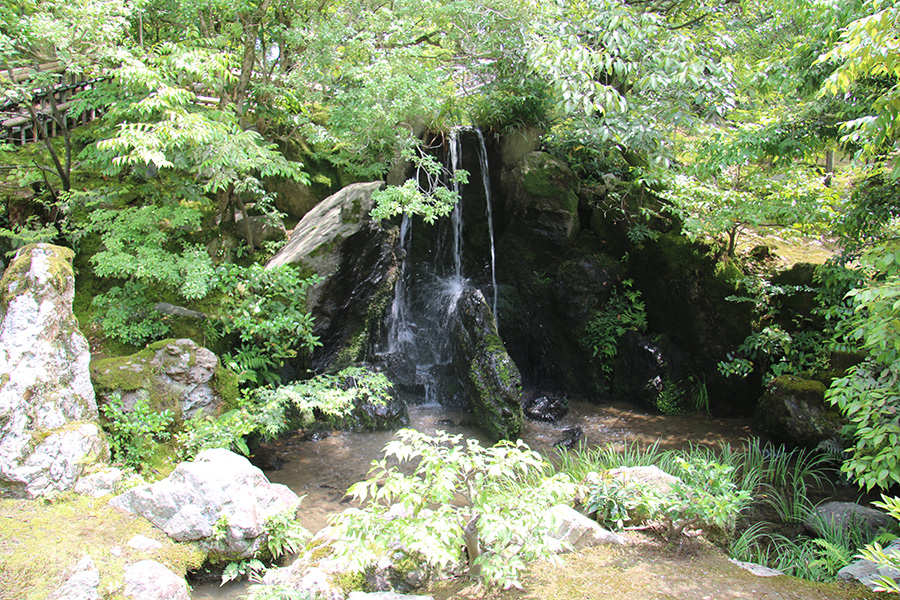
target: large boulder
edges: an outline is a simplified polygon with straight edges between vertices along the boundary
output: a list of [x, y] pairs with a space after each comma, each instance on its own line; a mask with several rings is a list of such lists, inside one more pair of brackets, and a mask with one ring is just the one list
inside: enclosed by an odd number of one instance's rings
[[17, 497], [33, 497], [71, 489], [84, 470], [109, 455], [106, 442], [97, 424], [98, 412], [88, 370], [90, 359], [89, 348], [72, 311], [74, 280], [71, 250], [47, 244], [36, 244], [22, 248], [5, 272], [0, 283], [0, 493]]
[[146, 402], [155, 410], [170, 410], [178, 420], [189, 419], [201, 413], [212, 416], [219, 414], [225, 406], [234, 404], [237, 399], [237, 377], [222, 366], [214, 353], [188, 339], [167, 339], [152, 344], [134, 355], [97, 360], [91, 364], [91, 376], [101, 403], [106, 403], [116, 394], [121, 396], [124, 409], [130, 412], [138, 402]]
[[373, 205], [372, 194], [383, 186], [383, 181], [350, 184], [324, 200], [306, 214], [292, 232], [289, 242], [267, 263], [267, 268], [296, 263], [305, 272], [318, 275], [322, 282], [307, 293], [308, 306], [315, 320], [314, 332], [322, 344], [314, 350], [311, 366], [315, 372], [335, 371], [372, 358], [375, 343], [381, 336], [384, 314], [392, 298], [399, 267], [398, 227], [374, 222], [369, 215]]
[[270, 483], [263, 473], [245, 458], [223, 449], [212, 449], [200, 453], [193, 462], [182, 462], [167, 478], [155, 483], [133, 488], [111, 500], [111, 505], [144, 517], [177, 542], [198, 542], [201, 548], [216, 558], [233, 560], [252, 557], [263, 548], [267, 539], [266, 519], [296, 509], [301, 499], [284, 485]]
[[521, 404], [521, 378], [518, 368], [508, 354], [498, 333], [496, 320], [481, 291], [476, 289], [463, 292], [456, 308], [453, 334], [457, 348], [454, 358], [456, 369], [461, 378], [474, 414], [479, 425], [495, 439], [515, 439], [522, 427], [523, 415]]
[[793, 375], [783, 375], [771, 381], [759, 402], [755, 415], [756, 424], [777, 443], [783, 443], [791, 447], [814, 449], [824, 443], [840, 447], [840, 433], [845, 421], [838, 411], [824, 402], [826, 386], [819, 381], [803, 379]]

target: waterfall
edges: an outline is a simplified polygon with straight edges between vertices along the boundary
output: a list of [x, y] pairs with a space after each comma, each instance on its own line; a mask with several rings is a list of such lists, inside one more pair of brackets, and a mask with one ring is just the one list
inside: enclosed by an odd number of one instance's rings
[[[400, 225], [399, 242], [403, 256], [387, 325], [386, 337], [379, 353], [388, 361], [403, 364], [408, 374], [414, 364], [415, 376], [407, 384], [423, 396], [426, 404], [454, 403], [457, 392], [452, 381], [452, 343], [448, 328], [459, 299], [471, 283], [466, 277], [464, 233], [463, 204], [461, 200], [456, 203], [450, 217], [433, 225], [417, 224], [415, 240], [412, 232], [414, 219], [404, 216]], [[449, 135], [445, 166], [452, 179], [442, 183], [425, 173], [417, 173], [417, 180], [425, 191], [436, 185], [449, 186], [460, 199], [465, 192], [464, 186], [453, 180], [453, 175], [460, 169], [464, 158], [471, 164], [473, 157], [463, 157], [459, 129]], [[490, 279], [493, 290], [493, 309], [496, 315], [497, 296], [493, 220], [486, 146], [481, 132], [476, 130], [478, 142], [478, 160], [482, 173], [490, 249]]]
[[495, 318], [499, 324], [499, 318], [497, 312], [497, 301], [498, 293], [496, 277], [496, 258], [494, 242], [494, 236], [493, 221], [489, 167], [486, 147], [483, 135], [480, 129], [475, 128], [479, 142], [478, 155], [482, 173], [482, 180], [485, 194], [487, 219], [489, 233], [490, 249], [490, 258], [491, 278], [493, 294], [491, 307]]

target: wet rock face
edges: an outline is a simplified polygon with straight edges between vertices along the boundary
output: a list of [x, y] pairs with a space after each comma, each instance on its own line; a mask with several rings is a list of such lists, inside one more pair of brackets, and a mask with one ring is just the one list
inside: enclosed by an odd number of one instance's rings
[[237, 395], [237, 378], [221, 366], [215, 354], [188, 339], [168, 339], [150, 345], [144, 350], [129, 356], [112, 358], [95, 361], [91, 366], [91, 375], [102, 403], [108, 401], [115, 393], [121, 396], [125, 410], [132, 410], [137, 402], [146, 401], [156, 410], [171, 410], [178, 419], [185, 420], [201, 413], [214, 416], [220, 413], [224, 405], [235, 402]]
[[522, 400], [523, 415], [532, 420], [548, 422], [556, 422], [563, 418], [568, 412], [568, 401], [565, 397], [554, 395], [547, 395], [545, 396], [526, 398]]
[[834, 408], [826, 405], [824, 399], [825, 385], [817, 381], [805, 380], [789, 374], [774, 379], [767, 387], [759, 403], [754, 418], [758, 426], [762, 429], [777, 443], [784, 443], [789, 447], [816, 448], [821, 444], [839, 442], [844, 420]]
[[457, 346], [454, 362], [479, 425], [495, 439], [514, 439], [521, 429], [523, 417], [521, 405], [521, 377], [518, 369], [506, 350], [498, 334], [495, 318], [481, 291], [476, 289], [466, 291], [461, 297], [457, 306], [452, 334]]
[[373, 222], [369, 216], [373, 205], [372, 194], [383, 186], [383, 181], [350, 184], [322, 201], [306, 214], [291, 234], [289, 242], [267, 264], [268, 268], [286, 264], [294, 264], [321, 277], [323, 282], [308, 293], [308, 304], [315, 321], [315, 333], [323, 344], [314, 351], [311, 366], [315, 372], [338, 371], [355, 363], [370, 359], [375, 340], [379, 337], [385, 309], [390, 299], [398, 269], [397, 228]]
[[0, 286], [0, 493], [17, 497], [33, 497], [71, 489], [84, 469], [108, 456], [106, 443], [97, 425], [98, 411], [88, 369], [90, 355], [87, 341], [79, 330], [72, 308], [74, 281], [71, 250], [46, 244], [22, 247], [4, 274]]
[[682, 372], [681, 368], [684, 362], [684, 354], [676, 347], [665, 339], [654, 341], [634, 331], [629, 331], [621, 339], [619, 345], [619, 358], [615, 374], [614, 386], [620, 396], [653, 411], [666, 409], [673, 410], [679, 407], [661, 407], [660, 398], [667, 390], [667, 388], [681, 386]]
[[111, 500], [111, 505], [144, 517], [177, 542], [197, 541], [203, 549], [218, 557], [229, 560], [253, 557], [264, 545], [267, 538], [266, 518], [288, 511], [296, 510], [300, 499], [286, 486], [270, 483], [263, 473], [245, 458], [223, 449], [214, 449], [201, 452], [194, 461], [179, 464], [170, 476], [156, 483], [133, 488]]

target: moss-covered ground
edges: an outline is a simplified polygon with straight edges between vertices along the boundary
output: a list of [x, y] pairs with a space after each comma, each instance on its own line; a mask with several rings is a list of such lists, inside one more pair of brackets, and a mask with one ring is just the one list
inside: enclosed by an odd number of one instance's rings
[[[203, 559], [202, 553], [193, 545], [173, 543], [163, 532], [144, 520], [110, 507], [107, 498], [96, 499], [74, 494], [66, 494], [53, 501], [0, 499], [0, 600], [43, 600], [66, 581], [77, 562], [87, 553], [91, 556], [101, 574], [100, 592], [103, 598], [120, 598], [125, 566], [146, 559], [158, 560], [180, 576], [199, 567]], [[137, 550], [126, 545], [135, 535], [143, 535], [163, 543], [162, 549], [146, 551]]]
[[629, 533], [626, 546], [601, 546], [565, 556], [561, 565], [544, 562], [532, 566], [523, 578], [521, 590], [486, 590], [462, 581], [441, 582], [428, 591], [437, 600], [457, 599], [480, 600], [763, 600], [859, 600], [894, 597], [887, 594], [877, 594], [857, 585], [841, 583], [815, 583], [787, 576], [759, 577], [730, 562], [723, 552], [700, 539], [690, 540], [679, 549], [638, 533]]

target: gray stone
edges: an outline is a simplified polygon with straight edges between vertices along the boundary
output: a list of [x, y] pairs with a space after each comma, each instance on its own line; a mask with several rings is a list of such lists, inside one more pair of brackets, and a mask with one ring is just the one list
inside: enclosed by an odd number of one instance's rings
[[307, 305], [314, 318], [315, 326], [314, 333], [322, 344], [313, 351], [311, 370], [318, 372], [334, 372], [356, 363], [371, 361], [375, 342], [381, 338], [385, 310], [393, 295], [394, 284], [399, 272], [398, 228], [394, 225], [374, 222], [369, 215], [373, 205], [372, 194], [384, 185], [382, 181], [350, 184], [324, 200], [306, 214], [293, 231], [289, 241], [267, 264], [267, 269], [286, 264], [299, 264], [321, 277], [321, 283], [307, 290]]
[[551, 528], [551, 534], [554, 538], [571, 545], [574, 550], [578, 550], [588, 547], [606, 544], [621, 545], [625, 543], [622, 537], [601, 527], [597, 522], [583, 515], [568, 505], [561, 504], [551, 507], [546, 516], [546, 525]]
[[300, 498], [284, 485], [270, 483], [262, 472], [243, 457], [222, 448], [202, 451], [194, 461], [179, 464], [169, 477], [155, 483], [134, 488], [112, 499], [111, 505], [144, 517], [177, 542], [197, 541], [201, 547], [217, 557], [228, 559], [252, 558], [263, 546], [267, 538], [266, 519], [285, 512], [296, 510]]
[[367, 593], [354, 591], [348, 595], [347, 600], [433, 600], [433, 596], [417, 595], [406, 595], [393, 592], [377, 592]]
[[143, 535], [136, 535], [127, 542], [127, 545], [135, 549], [145, 551], [149, 551], [161, 549], [163, 546], [161, 542]]
[[132, 598], [136, 600], [191, 600], [186, 581], [158, 562], [150, 560], [144, 560], [126, 567], [124, 579], [124, 594], [126, 598]]
[[522, 427], [523, 415], [521, 404], [521, 376], [517, 367], [507, 352], [499, 335], [495, 318], [481, 291], [476, 289], [465, 291], [457, 303], [452, 332], [458, 350], [454, 355], [454, 365], [462, 380], [475, 417], [481, 427], [495, 439], [515, 439]]
[[73, 570], [73, 574], [68, 578], [64, 584], [49, 596], [50, 600], [100, 600], [99, 586], [100, 582], [100, 572], [89, 555], [85, 555], [76, 565]]
[[325, 199], [308, 212], [304, 216], [291, 233], [288, 243], [276, 253], [267, 264], [267, 268], [273, 268], [285, 264], [302, 263], [324, 278], [330, 275], [338, 268], [339, 258], [334, 252], [322, 251], [322, 248], [334, 248], [342, 240], [357, 232], [373, 207], [372, 194], [384, 185], [381, 181], [351, 184]]
[[805, 526], [821, 537], [827, 537], [825, 528], [831, 525], [846, 529], [857, 525], [867, 530], [869, 537], [873, 537], [882, 532], [889, 531], [893, 526], [893, 521], [886, 513], [880, 510], [864, 506], [851, 502], [830, 501], [817, 505], [813, 516], [805, 520]]
[[656, 495], [662, 497], [672, 493], [674, 485], [680, 482], [679, 478], [663, 471], [655, 466], [640, 466], [636, 467], [620, 467], [606, 471], [607, 475], [623, 484], [651, 491]]
[[236, 387], [231, 391], [228, 386], [236, 386], [236, 381], [229, 383], [227, 371], [219, 367], [219, 361], [215, 354], [188, 339], [169, 339], [151, 344], [145, 349], [130, 356], [109, 358], [96, 361], [91, 365], [91, 375], [102, 403], [106, 403], [115, 395], [120, 395], [125, 411], [132, 411], [137, 402], [146, 400], [154, 410], [170, 410], [179, 419], [188, 419], [201, 413], [213, 416], [219, 413], [227, 395], [236, 394]]
[[115, 493], [117, 485], [122, 481], [125, 476], [124, 472], [120, 469], [115, 467], [108, 467], [98, 471], [82, 476], [77, 482], [73, 490], [78, 493], [99, 497]]
[[[855, 581], [872, 589], [877, 589], [880, 587], [878, 581], [882, 578], [886, 578], [896, 580], [900, 580], [900, 571], [889, 567], [881, 567], [877, 563], [864, 559], [860, 559], [842, 568], [836, 575], [837, 579], [847, 581]], [[894, 556], [900, 556], [900, 540], [896, 540], [883, 550], [886, 554]]]
[[96, 424], [98, 413], [88, 369], [90, 358], [89, 348], [72, 311], [74, 280], [71, 262], [73, 255], [71, 250], [46, 243], [23, 247], [6, 270], [0, 283], [0, 493], [18, 497], [34, 497], [72, 489], [80, 474], [92, 464], [106, 458], [108, 452], [105, 441]]
[[753, 574], [760, 577], [772, 577], [784, 574], [782, 572], [759, 564], [735, 560], [736, 559], [729, 559], [730, 562]]
[[307, 592], [313, 597], [323, 600], [344, 600], [345, 596], [341, 590], [331, 585], [328, 574], [316, 567], [305, 568], [297, 562], [289, 567], [271, 569], [267, 570], [262, 580], [263, 585], [274, 585], [287, 587], [293, 590]]

